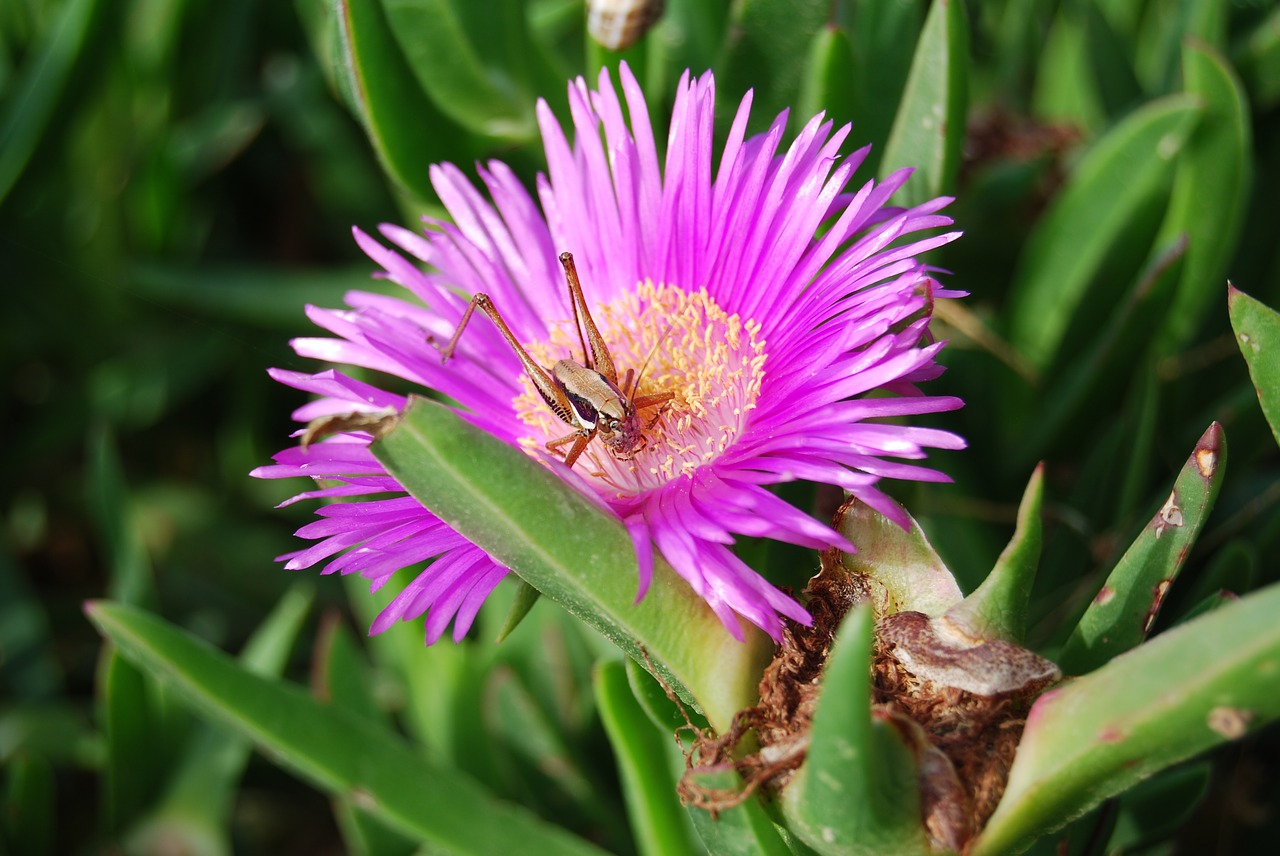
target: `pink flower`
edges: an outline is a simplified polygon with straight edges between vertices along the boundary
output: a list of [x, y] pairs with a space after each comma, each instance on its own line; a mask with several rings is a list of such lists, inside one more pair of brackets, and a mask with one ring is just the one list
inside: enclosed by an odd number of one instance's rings
[[[923, 396], [916, 385], [942, 373], [927, 331], [933, 299], [959, 296], [940, 287], [917, 256], [959, 236], [918, 234], [950, 225], [940, 198], [908, 210], [886, 207], [908, 171], [843, 192], [866, 149], [842, 160], [837, 154], [849, 131], [814, 117], [785, 152], [778, 153], [785, 113], [763, 135], [745, 138], [751, 95], [745, 97], [713, 170], [713, 76], [680, 80], [663, 168], [643, 96], [625, 65], [620, 89], [630, 121], [607, 72], [594, 92], [580, 78], [569, 87], [576, 141], [571, 145], [544, 102], [538, 112], [550, 170], [538, 179], [538, 204], [500, 161], [480, 170], [487, 199], [451, 164], [432, 167], [431, 179], [454, 222], [429, 222], [425, 235], [386, 225], [379, 231], [396, 251], [356, 229], [355, 239], [389, 279], [408, 290], [403, 298], [353, 291], [346, 310], [308, 308], [311, 319], [334, 336], [293, 341], [299, 355], [381, 372], [450, 396], [473, 424], [544, 459], [581, 490], [596, 495], [628, 527], [639, 557], [641, 597], [650, 579], [653, 545], [735, 633], [742, 634], [735, 613], [779, 638], [783, 615], [807, 624], [807, 611], [741, 561], [731, 550], [735, 535], [772, 538], [808, 547], [854, 549], [840, 534], [779, 499], [765, 486], [797, 479], [838, 485], [893, 519], [903, 515], [875, 485], [883, 477], [942, 482], [946, 476], [915, 464], [927, 447], [962, 448], [964, 441], [947, 432], [898, 424], [898, 417], [955, 409], [958, 398]], [[282, 452], [254, 476], [324, 478], [328, 485], [291, 499], [378, 496], [357, 502], [330, 504], [296, 534], [317, 542], [284, 558], [294, 570], [327, 561], [324, 572], [361, 573], [377, 589], [397, 570], [434, 558], [379, 616], [372, 631], [426, 613], [426, 641], [435, 642], [452, 619], [458, 640], [507, 570], [443, 523], [391, 478], [370, 452], [368, 435], [350, 433]], [[573, 253], [587, 302], [620, 372], [645, 369], [636, 396], [671, 392], [671, 403], [642, 412], [644, 445], [633, 457], [617, 456], [595, 438], [570, 470], [543, 445], [572, 431], [543, 402], [494, 324], [477, 312], [451, 360], [442, 364], [440, 347], [452, 337], [471, 294], [487, 292], [515, 335], [540, 365], [584, 359], [558, 254]], [[405, 399], [331, 369], [313, 375], [274, 370], [275, 379], [320, 397], [293, 414], [303, 422], [334, 413], [402, 407]]]

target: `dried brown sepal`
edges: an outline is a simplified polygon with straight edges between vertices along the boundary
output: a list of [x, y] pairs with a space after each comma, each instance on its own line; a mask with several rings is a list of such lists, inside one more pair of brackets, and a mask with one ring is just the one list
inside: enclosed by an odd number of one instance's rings
[[[1000, 800], [1031, 704], [1043, 691], [1061, 678], [1061, 672], [1054, 664], [1028, 650], [1003, 640], [971, 640], [948, 626], [945, 618], [932, 619], [920, 613], [903, 612], [881, 618], [877, 623], [873, 675], [873, 696], [877, 704], [892, 708], [920, 726], [931, 744], [945, 756], [966, 793], [971, 830], [979, 831]], [[926, 780], [932, 774], [921, 765], [922, 806], [927, 821], [937, 809], [928, 799], [936, 783]]]
[[340, 433], [359, 432], [369, 433], [375, 441], [388, 433], [399, 423], [400, 417], [398, 412], [391, 408], [386, 408], [380, 410], [355, 412], [325, 416], [314, 420], [309, 423], [300, 440], [301, 447], [305, 449], [311, 444], [327, 436]]
[[[729, 734], [699, 733], [686, 754], [687, 770], [678, 790], [683, 801], [714, 813], [734, 807], [759, 790], [772, 795], [783, 789], [804, 760], [823, 673], [836, 632], [849, 609], [869, 601], [878, 617], [872, 668], [873, 696], [872, 716], [893, 725], [916, 758], [923, 824], [934, 848], [959, 852], [981, 829], [1000, 801], [1031, 703], [1062, 676], [1056, 665], [1006, 640], [978, 638], [946, 615], [935, 617], [900, 609], [883, 582], [844, 567], [840, 550], [822, 554], [822, 571], [808, 583], [806, 605], [814, 620], [810, 628], [788, 621], [774, 659], [761, 678], [759, 704], [739, 713]], [[742, 784], [732, 789], [708, 787], [700, 782], [700, 774], [733, 770]]]
[[[734, 807], [760, 788], [774, 794], [783, 788], [804, 759], [813, 712], [820, 691], [821, 675], [838, 627], [848, 610], [872, 596], [866, 579], [843, 570], [838, 549], [822, 554], [822, 570], [807, 586], [807, 607], [814, 620], [810, 628], [787, 620], [783, 640], [760, 682], [760, 704], [740, 712], [726, 735], [700, 734], [686, 755], [686, 771], [678, 788], [682, 801], [714, 813]], [[743, 786], [731, 791], [707, 788], [698, 782], [701, 773], [735, 770]], [[749, 732], [754, 732], [757, 750], [743, 754], [743, 742]]]

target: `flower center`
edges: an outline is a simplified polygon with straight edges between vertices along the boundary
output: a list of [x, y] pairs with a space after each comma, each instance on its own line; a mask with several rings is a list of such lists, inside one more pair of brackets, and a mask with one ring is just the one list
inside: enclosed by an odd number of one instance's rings
[[[592, 314], [619, 373], [618, 386], [634, 401], [670, 392], [670, 402], [638, 410], [643, 439], [631, 459], [616, 459], [597, 437], [590, 442], [574, 467], [577, 472], [597, 479], [621, 497], [638, 495], [717, 459], [743, 431], [760, 392], [766, 357], [758, 323], [725, 313], [703, 288], [693, 292], [646, 281], [609, 304], [596, 307]], [[516, 413], [529, 430], [520, 442], [526, 449], [542, 449], [545, 443], [571, 434], [572, 428], [551, 413], [526, 375], [521, 377], [523, 391], [513, 402]], [[582, 360], [581, 343], [571, 320], [552, 324], [548, 340], [526, 346], [532, 358], [548, 368], [559, 359]], [[626, 386], [628, 369], [640, 375], [637, 389]], [[569, 442], [558, 448], [567, 453]]]

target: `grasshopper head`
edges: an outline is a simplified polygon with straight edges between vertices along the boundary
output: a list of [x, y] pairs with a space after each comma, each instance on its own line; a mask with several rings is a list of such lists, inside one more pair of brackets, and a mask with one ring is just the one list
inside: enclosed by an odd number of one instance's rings
[[606, 402], [599, 410], [599, 419], [596, 425], [597, 435], [608, 448], [614, 457], [625, 460], [632, 458], [643, 447], [642, 424], [631, 401], [621, 395]]

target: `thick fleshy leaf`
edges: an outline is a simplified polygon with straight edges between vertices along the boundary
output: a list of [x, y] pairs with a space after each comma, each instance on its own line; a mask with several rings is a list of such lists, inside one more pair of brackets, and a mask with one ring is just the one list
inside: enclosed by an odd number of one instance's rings
[[1021, 465], [1045, 458], [1065, 444], [1072, 444], [1097, 421], [1097, 413], [1109, 411], [1132, 398], [1132, 389], [1126, 385], [1135, 366], [1143, 364], [1143, 356], [1157, 336], [1181, 277], [1187, 244], [1184, 236], [1178, 236], [1167, 246], [1159, 245], [1124, 297], [1114, 301], [1100, 325], [1088, 325], [1090, 340], [1069, 349], [1072, 355], [1044, 385], [1054, 391], [1042, 401], [1031, 424], [1019, 431], [1013, 459]]
[[1206, 313], [1220, 298], [1221, 288], [1238, 243], [1251, 191], [1250, 111], [1242, 85], [1226, 60], [1203, 43], [1188, 41], [1182, 51], [1184, 90], [1202, 103], [1204, 115], [1179, 156], [1171, 201], [1161, 232], [1168, 239], [1184, 233], [1189, 241], [1181, 281], [1164, 322], [1162, 337], [1166, 350], [1174, 350], [1187, 343], [1204, 323]]
[[239, 667], [227, 657], [151, 614], [125, 606], [96, 601], [86, 608], [93, 623], [131, 660], [172, 688], [192, 706], [260, 744], [274, 760], [322, 788], [333, 792], [360, 793], [364, 804], [393, 827], [420, 840], [440, 845], [457, 854], [484, 854], [534, 851], [573, 854], [600, 854], [597, 848], [494, 798], [467, 776], [444, 766], [431, 765], [400, 737], [344, 710], [319, 705], [298, 688], [259, 677]]
[[906, 530], [862, 502], [852, 500], [842, 506], [836, 517], [836, 529], [858, 548], [857, 553], [841, 555], [841, 565], [851, 573], [864, 574], [883, 586], [887, 600], [883, 614], [905, 611], [917, 611], [933, 616], [940, 615], [963, 600], [963, 596], [957, 583], [916, 522], [908, 516], [910, 528]]
[[1260, 405], [1276, 439], [1280, 444], [1280, 314], [1241, 291], [1228, 286], [1228, 306], [1232, 327], [1248, 368]]
[[164, 727], [161, 707], [146, 675], [111, 646], [105, 646], [102, 652], [96, 681], [100, 715], [106, 740], [106, 762], [104, 766], [104, 785], [108, 829], [119, 835], [158, 797], [166, 773], [173, 760], [173, 752], [168, 741], [159, 739], [159, 735], [173, 736], [171, 730]]
[[639, 662], [651, 662], [674, 689], [703, 710], [714, 727], [725, 731], [736, 711], [755, 703], [758, 679], [772, 651], [772, 640], [753, 627], [744, 626], [745, 642], [735, 640], [705, 602], [656, 555], [648, 594], [637, 604], [637, 561], [632, 540], [620, 522], [521, 451], [466, 423], [450, 409], [426, 399], [413, 398], [394, 429], [373, 444], [374, 454], [407, 490], [452, 527], [562, 606], [603, 633]]
[[334, 0], [340, 40], [341, 80], [356, 113], [372, 142], [385, 171], [419, 204], [434, 197], [428, 177], [429, 164], [447, 159], [449, 148], [442, 143], [441, 129], [449, 126], [448, 121], [419, 88], [389, 26], [378, 0]]
[[1109, 575], [1065, 645], [1058, 660], [1066, 674], [1085, 674], [1140, 643], [1147, 635], [1172, 584], [1182, 566], [1214, 504], [1225, 470], [1227, 446], [1221, 427], [1215, 422], [1204, 432], [1176, 480], [1172, 492]]
[[857, 113], [854, 62], [849, 36], [840, 28], [827, 26], [820, 29], [811, 41], [796, 109], [797, 115], [805, 117], [824, 112], [838, 125], [858, 118], [860, 124], [863, 118]]
[[1040, 219], [1024, 250], [1010, 295], [1010, 340], [1037, 368], [1044, 370], [1054, 362], [1068, 326], [1102, 264], [1138, 212], [1148, 209], [1152, 200], [1165, 192], [1170, 165], [1202, 111], [1197, 101], [1186, 96], [1173, 96], [1150, 103], [1130, 115], [1093, 146], [1047, 213]]
[[1031, 588], [1039, 562], [1042, 540], [1043, 464], [1034, 471], [1020, 503], [1014, 535], [985, 581], [961, 603], [950, 608], [945, 616], [975, 639], [1000, 639], [1021, 644], [1025, 636], [1028, 606]]
[[[792, 847], [783, 841], [780, 833], [758, 800], [750, 798], [731, 808], [718, 810], [714, 817], [706, 810], [691, 806], [687, 810], [706, 852], [712, 856], [801, 856], [809, 850]], [[708, 790], [730, 793], [741, 790], [743, 785], [737, 774], [730, 769], [697, 773], [696, 778], [697, 785]]]
[[[178, 845], [189, 853], [223, 854], [233, 852], [229, 831], [231, 811], [253, 746], [243, 735], [203, 722], [191, 736], [158, 805], [127, 837], [127, 850], [144, 853]], [[247, 671], [266, 677], [280, 676], [313, 599], [310, 586], [294, 588], [287, 592], [246, 645], [238, 660]], [[131, 777], [138, 758], [136, 752], [113, 760], [126, 768], [122, 780]], [[149, 732], [141, 737], [149, 744], [156, 736]]]
[[934, 0], [917, 44], [911, 69], [879, 167], [882, 176], [907, 166], [916, 169], [900, 192], [901, 204], [914, 205], [953, 191], [960, 162], [967, 124], [968, 31], [964, 4], [947, 0]]
[[[1091, 131], [1100, 127], [1104, 120], [1104, 110], [1090, 66], [1089, 46], [1085, 21], [1074, 3], [1058, 5], [1047, 33], [1038, 45], [1039, 53], [1030, 64], [1035, 72], [1032, 112], [1039, 118]], [[1021, 81], [1017, 81], [1016, 86], [1026, 85]]]
[[1042, 696], [1032, 708], [1001, 803], [970, 851], [975, 856], [1019, 853], [1038, 836], [1156, 772], [1224, 741], [1234, 740], [1280, 716], [1280, 693], [1275, 692], [1275, 665], [1280, 655], [1280, 586], [1272, 586], [1164, 633], [1094, 672]]
[[894, 853], [898, 856], [930, 853], [921, 819], [915, 761], [892, 724], [872, 713], [869, 673], [875, 617], [869, 604], [862, 604], [847, 614], [838, 632], [822, 677], [822, 690], [814, 713], [806, 759], [783, 792], [782, 803], [789, 827], [811, 847], [825, 856], [844, 856]]
[[649, 856], [696, 851], [695, 842], [685, 814], [676, 795], [676, 780], [668, 763], [669, 749], [673, 744], [670, 735], [659, 732], [632, 694], [625, 666], [621, 659], [601, 662], [595, 670], [594, 690], [598, 708], [616, 758], [628, 810], [627, 814], [639, 853]]
[[[312, 670], [312, 694], [323, 703], [335, 705], [378, 724], [390, 721], [379, 709], [371, 684], [371, 670], [340, 614], [335, 611], [324, 615], [317, 637]], [[359, 800], [349, 795], [339, 795], [334, 798], [334, 815], [347, 850], [354, 856], [411, 856], [418, 848], [417, 842], [391, 828], [360, 806]]]
[[530, 71], [524, 65], [535, 58], [525, 25], [522, 3], [506, 0], [477, 3], [472, 0], [381, 0], [389, 27], [423, 91], [452, 119], [474, 132], [513, 143], [525, 143], [536, 137], [535, 99]]
[[1089, 59], [1088, 68], [1093, 76], [1096, 90], [1102, 106], [1109, 118], [1118, 118], [1142, 100], [1142, 90], [1133, 67], [1129, 47], [1112, 25], [1105, 12], [1094, 4], [1090, 4], [1085, 11], [1085, 36]]

